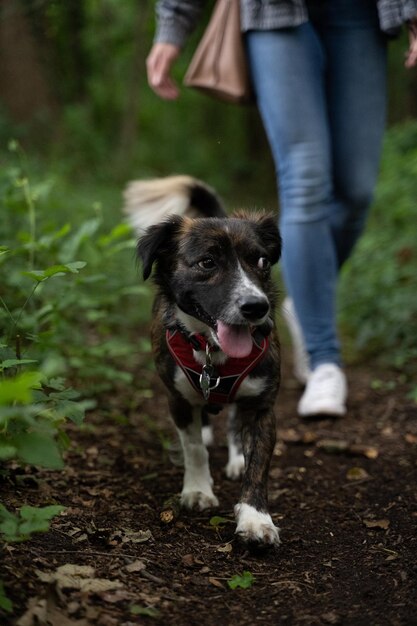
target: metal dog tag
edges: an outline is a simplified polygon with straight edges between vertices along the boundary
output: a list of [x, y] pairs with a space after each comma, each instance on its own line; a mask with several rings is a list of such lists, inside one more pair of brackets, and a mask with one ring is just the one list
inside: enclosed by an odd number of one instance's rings
[[208, 344], [206, 346], [206, 363], [203, 367], [199, 380], [200, 387], [202, 391], [204, 399], [208, 401], [210, 394], [211, 390], [216, 389], [220, 382], [220, 377], [217, 378], [212, 386], [211, 382], [215, 375], [215, 369], [211, 362], [211, 358], [210, 351]]

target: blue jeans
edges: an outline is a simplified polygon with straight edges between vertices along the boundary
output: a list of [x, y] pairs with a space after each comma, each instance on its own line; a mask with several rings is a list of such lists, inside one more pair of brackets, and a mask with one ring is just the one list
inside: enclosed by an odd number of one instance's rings
[[385, 122], [386, 96], [386, 39], [379, 30], [375, 0], [328, 0], [310, 11], [310, 22], [297, 27], [270, 31], [251, 31], [246, 34], [246, 45], [257, 102], [275, 161], [279, 185], [280, 205], [280, 225], [283, 242], [282, 268], [288, 294], [292, 297], [302, 329], [312, 369], [321, 363], [341, 363], [339, 343], [336, 326], [336, 294], [338, 274], [363, 229], [375, 186]]

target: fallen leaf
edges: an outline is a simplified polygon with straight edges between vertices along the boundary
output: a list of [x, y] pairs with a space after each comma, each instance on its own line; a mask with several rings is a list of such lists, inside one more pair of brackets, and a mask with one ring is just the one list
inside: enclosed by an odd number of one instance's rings
[[376, 459], [379, 455], [379, 451], [376, 447], [359, 444], [353, 444], [349, 446], [349, 453], [356, 455], [360, 455], [370, 459]]
[[344, 440], [338, 439], [323, 439], [316, 442], [316, 447], [330, 454], [337, 454], [341, 453], [345, 451], [349, 448], [349, 442]]
[[131, 592], [123, 589], [116, 589], [118, 590], [108, 592], [100, 593], [100, 599], [111, 604], [115, 604], [127, 600], [132, 600], [134, 596]]
[[349, 469], [346, 475], [347, 479], [351, 481], [363, 480], [369, 478], [369, 474], [366, 471], [366, 470], [360, 467], [354, 467]]
[[412, 444], [417, 444], [417, 436], [411, 433], [406, 433], [404, 439], [405, 437], [406, 442]]
[[224, 590], [224, 587], [222, 583], [218, 580], [212, 577], [209, 577], [209, 583], [219, 588]]
[[113, 532], [108, 539], [108, 543], [111, 545], [117, 545], [121, 543], [143, 543], [153, 538], [151, 531], [149, 529], [144, 531], [142, 530], [137, 531], [133, 531], [129, 529], [120, 529], [120, 530]]
[[98, 593], [121, 588], [122, 584], [120, 581], [97, 578], [94, 577], [95, 571], [91, 566], [85, 566], [70, 564], [66, 564], [57, 568], [56, 572], [42, 572], [36, 569], [36, 573], [43, 582], [51, 583], [55, 583], [60, 590], [67, 589], [77, 589], [87, 593]]
[[290, 429], [278, 429], [278, 438], [285, 442], [286, 443], [300, 443], [302, 440], [302, 435], [297, 431], [293, 428], [288, 428]]
[[130, 573], [139, 572], [145, 569], [146, 567], [145, 563], [142, 563], [144, 562], [140, 560], [136, 560], [131, 563], [125, 566], [125, 570]]
[[217, 552], [226, 553], [231, 553], [233, 549], [232, 545], [231, 543], [227, 543], [223, 545], [217, 547]]
[[37, 626], [47, 624], [50, 626], [89, 626], [90, 622], [86, 619], [72, 620], [65, 615], [60, 608], [56, 606], [55, 602], [52, 595], [48, 594], [48, 599], [42, 599], [38, 597], [31, 598], [28, 603], [28, 608], [16, 623], [16, 626]]
[[184, 566], [187, 567], [193, 567], [195, 564], [194, 558], [192, 554], [187, 554], [183, 556], [181, 560]]
[[302, 436], [302, 442], [305, 444], [315, 443], [317, 441], [318, 437], [317, 433], [313, 431], [305, 431]]
[[387, 530], [391, 522], [387, 519], [376, 520], [368, 519], [364, 519], [363, 521], [364, 525], [368, 528], [375, 528], [380, 529]]

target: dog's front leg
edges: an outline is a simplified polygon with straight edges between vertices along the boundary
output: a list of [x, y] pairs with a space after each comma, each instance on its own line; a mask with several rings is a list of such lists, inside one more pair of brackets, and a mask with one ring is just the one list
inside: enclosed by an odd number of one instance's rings
[[201, 407], [192, 407], [186, 402], [171, 402], [171, 413], [176, 424], [184, 455], [184, 478], [181, 496], [181, 504], [190, 509], [196, 507], [200, 510], [218, 506], [218, 501], [212, 490], [213, 481], [210, 473], [208, 452], [202, 440], [202, 430]]
[[270, 463], [275, 444], [276, 434], [275, 417], [272, 410], [268, 410], [251, 415], [243, 413], [242, 443], [245, 460], [245, 469], [240, 500], [235, 509], [237, 524], [236, 533], [246, 542], [267, 545], [276, 545], [280, 543], [278, 529], [274, 524], [268, 511], [267, 485]]

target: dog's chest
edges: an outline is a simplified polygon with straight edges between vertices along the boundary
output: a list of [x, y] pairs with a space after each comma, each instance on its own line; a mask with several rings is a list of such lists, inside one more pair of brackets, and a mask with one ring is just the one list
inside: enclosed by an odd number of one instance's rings
[[[174, 384], [175, 388], [181, 395], [185, 399], [192, 405], [205, 405], [207, 402], [191, 383], [189, 379], [180, 366], [176, 366], [174, 376]], [[248, 397], [256, 397], [262, 394], [265, 390], [267, 386], [267, 378], [248, 375], [241, 383], [233, 399], [235, 401]]]
[[219, 405], [229, 404], [243, 397], [251, 397], [259, 395], [266, 388], [266, 379], [257, 375], [256, 366], [264, 359], [269, 349], [269, 339], [265, 337], [259, 340], [253, 339], [251, 352], [242, 358], [234, 358], [227, 356], [220, 350], [211, 348], [205, 337], [196, 334], [189, 336], [177, 330], [166, 330], [166, 344], [176, 366], [174, 371], [173, 380], [176, 390], [186, 399], [193, 404], [203, 404], [207, 402]]

